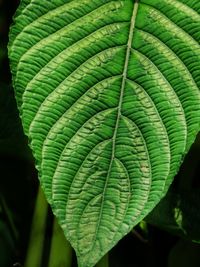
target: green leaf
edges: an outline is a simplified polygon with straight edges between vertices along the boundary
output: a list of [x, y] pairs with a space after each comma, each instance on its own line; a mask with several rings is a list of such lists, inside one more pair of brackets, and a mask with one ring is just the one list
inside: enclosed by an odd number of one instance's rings
[[184, 238], [197, 243], [200, 243], [200, 231], [199, 227], [200, 221], [200, 216], [199, 212], [200, 208], [200, 192], [198, 184], [199, 178], [199, 164], [200, 142], [200, 135], [197, 135], [197, 137], [185, 159], [177, 176], [176, 177], [173, 185], [167, 193], [166, 195], [152, 211], [145, 217], [145, 221], [158, 227], [168, 231], [174, 234], [184, 237]]
[[200, 0], [144, 0], [138, 1], [126, 0], [122, 1], [98, 0], [59, 0], [49, 1], [29, 0], [21, 2], [10, 35], [9, 52], [17, 101], [23, 123], [24, 131], [28, 135], [35, 158], [41, 183], [47, 198], [67, 238], [75, 249], [80, 267], [91, 267], [126, 234], [149, 213], [165, 194], [185, 155], [199, 130], [200, 116], [200, 96], [198, 87], [200, 83]]
[[200, 218], [199, 212], [200, 206], [200, 190], [194, 190], [193, 192], [189, 191], [190, 192], [184, 192], [180, 194], [169, 192], [167, 194], [153, 210], [145, 219], [149, 223], [172, 233], [183, 237], [193, 242], [200, 243], [200, 232], [199, 228]]

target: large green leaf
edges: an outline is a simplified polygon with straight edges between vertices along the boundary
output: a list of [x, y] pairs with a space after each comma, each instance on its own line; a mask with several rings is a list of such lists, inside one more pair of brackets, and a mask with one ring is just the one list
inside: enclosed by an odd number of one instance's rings
[[41, 183], [47, 198], [67, 237], [76, 251], [80, 267], [91, 267], [143, 218], [147, 215], [165, 194], [185, 155], [199, 130], [200, 118], [200, 96], [198, 87], [200, 83], [200, 0], [128, 0], [121, 1], [99, 0], [23, 0], [15, 17], [15, 22], [11, 30], [9, 51], [17, 102], [19, 107], [25, 132], [29, 138], [36, 161]]

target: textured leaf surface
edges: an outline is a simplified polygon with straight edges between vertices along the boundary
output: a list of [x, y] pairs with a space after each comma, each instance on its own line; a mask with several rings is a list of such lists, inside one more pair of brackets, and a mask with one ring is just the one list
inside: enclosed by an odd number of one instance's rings
[[127, 0], [123, 1], [97, 0], [56, 0], [52, 1], [24, 0], [16, 13], [15, 24], [11, 30], [9, 51], [18, 106], [20, 110], [25, 133], [29, 136], [39, 172], [40, 179], [47, 198], [60, 222], [67, 238], [76, 250], [80, 267], [91, 267], [143, 218], [147, 215], [165, 194], [185, 155], [199, 130], [200, 116], [200, 96], [198, 87], [200, 83], [200, 0], [145, 0], [137, 1]]

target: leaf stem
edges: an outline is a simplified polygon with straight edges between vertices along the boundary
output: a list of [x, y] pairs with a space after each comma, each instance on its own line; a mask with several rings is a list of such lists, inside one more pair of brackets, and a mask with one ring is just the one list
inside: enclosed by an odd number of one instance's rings
[[33, 216], [31, 230], [28, 248], [24, 266], [27, 267], [37, 267], [41, 266], [42, 257], [43, 251], [43, 247], [45, 235], [46, 220], [48, 211], [48, 205], [43, 193], [43, 192], [40, 186], [39, 187]]
[[49, 259], [48, 267], [57, 267], [62, 266], [67, 267], [71, 267], [72, 261], [72, 248], [70, 244], [66, 239], [64, 235], [63, 231], [58, 223], [56, 218], [54, 216], [53, 232], [51, 246], [50, 254]]

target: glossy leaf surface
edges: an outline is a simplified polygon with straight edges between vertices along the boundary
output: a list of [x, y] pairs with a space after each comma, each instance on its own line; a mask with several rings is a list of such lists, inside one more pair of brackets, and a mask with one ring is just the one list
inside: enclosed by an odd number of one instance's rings
[[20, 110], [25, 133], [28, 135], [36, 161], [41, 183], [47, 198], [64, 231], [65, 235], [75, 249], [78, 257], [80, 267], [91, 267], [143, 218], [147, 215], [165, 194], [185, 155], [199, 130], [200, 116], [200, 96], [198, 87], [200, 82], [200, 0], [143, 0], [139, 1], [127, 0], [123, 1], [97, 0], [57, 0], [51, 1], [23, 0], [15, 16], [15, 22], [11, 30], [9, 51], [17, 102]]

